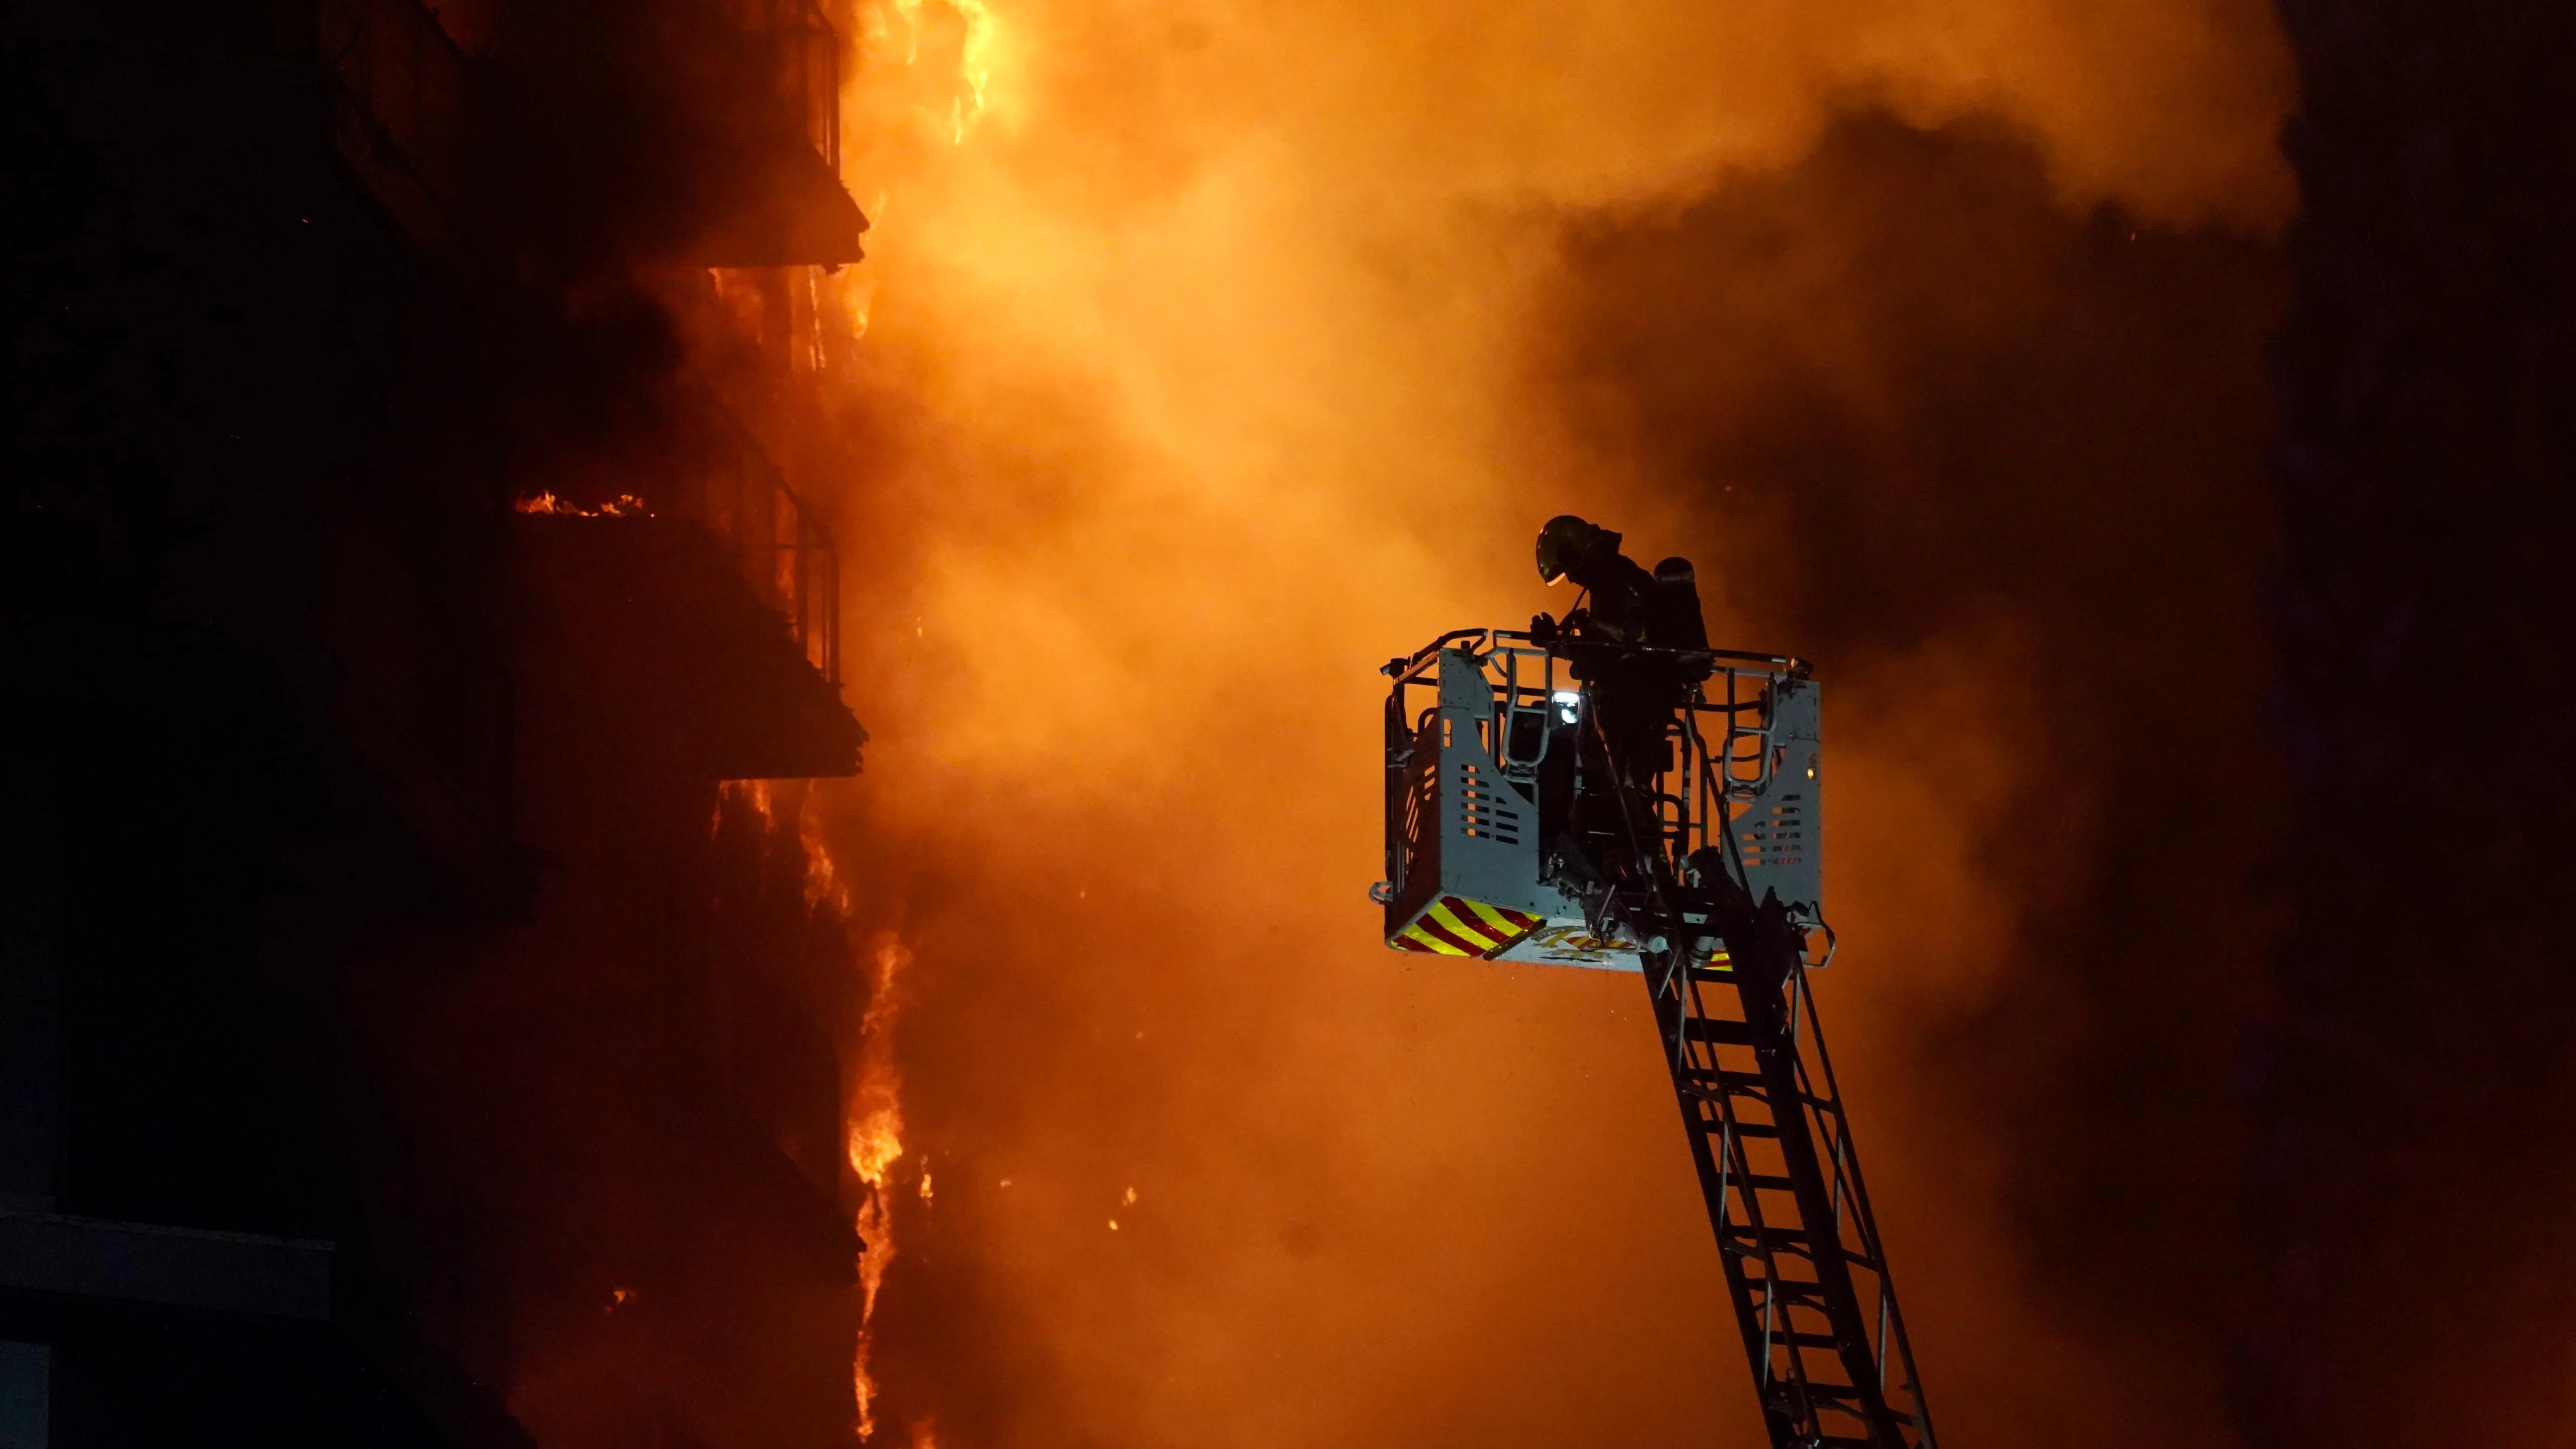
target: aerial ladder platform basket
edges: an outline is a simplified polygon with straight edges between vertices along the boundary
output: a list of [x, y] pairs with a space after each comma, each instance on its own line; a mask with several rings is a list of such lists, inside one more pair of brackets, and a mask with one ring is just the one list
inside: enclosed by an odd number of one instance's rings
[[[1386, 878], [1375, 891], [1389, 948], [1419, 954], [1639, 972], [1646, 985], [1768, 1431], [1775, 1449], [1936, 1449], [1933, 1429], [1807, 977], [1834, 952], [1821, 894], [1821, 696], [1805, 664], [1788, 656], [1604, 647], [1519, 630], [1458, 630], [1386, 665]], [[1621, 674], [1665, 681], [1645, 717], [1646, 764], [1614, 765], [1604, 716], [1639, 707], [1615, 695]]]

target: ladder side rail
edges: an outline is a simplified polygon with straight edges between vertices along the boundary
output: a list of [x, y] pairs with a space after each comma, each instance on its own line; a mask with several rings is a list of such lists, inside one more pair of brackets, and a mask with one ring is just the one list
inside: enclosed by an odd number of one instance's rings
[[1740, 891], [1722, 898], [1723, 928], [1747, 1022], [1752, 1026], [1757, 1060], [1772, 1092], [1780, 1146], [1801, 1216], [1810, 1226], [1811, 1260], [1844, 1375], [1855, 1389], [1862, 1418], [1873, 1440], [1894, 1449], [1907, 1443], [1898, 1418], [1879, 1391], [1856, 1284], [1838, 1237], [1820, 1231], [1833, 1217], [1823, 1164], [1813, 1136], [1813, 1115], [1806, 1107], [1786, 988], [1799, 965], [1785, 917], [1776, 904], [1758, 908]]
[[1904, 1372], [1903, 1392], [1912, 1400], [1909, 1411], [1925, 1449], [1931, 1449], [1935, 1442], [1928, 1406], [1906, 1332], [1889, 1259], [1869, 1202], [1856, 1144], [1851, 1140], [1849, 1124], [1824, 1041], [1819, 1014], [1811, 990], [1807, 994], [1808, 1037], [1827, 1098], [1831, 1103], [1840, 1145], [1838, 1176], [1846, 1176], [1854, 1224], [1878, 1282], [1883, 1327], [1874, 1348], [1884, 1370], [1891, 1338]]
[[[1895, 1315], [1893, 1284], [1862, 1186], [1853, 1178], [1858, 1158], [1845, 1111], [1838, 1098], [1816, 1094], [1813, 1079], [1802, 1061], [1799, 1072], [1805, 1093], [1802, 1108], [1812, 1117], [1815, 1134], [1829, 1144], [1836, 1216], [1832, 1228], [1847, 1263], [1871, 1278], [1877, 1307], [1878, 1330], [1868, 1341], [1882, 1395], [1887, 1392], [1888, 1334]], [[1929, 1432], [1910, 1372], [1903, 1389], [1917, 1401], [1910, 1405], [1891, 1403], [1891, 1407], [1916, 1421], [1918, 1432]], [[1812, 994], [1810, 990], [1810, 1039], [1820, 1040], [1821, 1023], [1812, 1016]], [[1847, 1206], [1851, 1213], [1848, 1239], [1842, 1213]]]

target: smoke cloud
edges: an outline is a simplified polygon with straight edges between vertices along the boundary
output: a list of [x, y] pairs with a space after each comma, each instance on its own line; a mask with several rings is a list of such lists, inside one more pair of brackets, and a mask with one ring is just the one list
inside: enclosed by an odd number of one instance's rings
[[872, 259], [829, 285], [863, 329], [830, 420], [872, 462], [839, 496], [853, 699], [872, 731], [871, 774], [835, 795], [830, 834], [862, 916], [913, 951], [901, 1048], [908, 1141], [937, 1174], [936, 1202], [909, 1204], [874, 1335], [879, 1421], [961, 1445], [1755, 1443], [1758, 1431], [1709, 1236], [1634, 978], [1404, 959], [1376, 943], [1378, 662], [1442, 631], [1558, 607], [1526, 561], [1536, 524], [1571, 508], [1699, 561], [1716, 636], [1819, 660], [1835, 766], [1828, 893], [1847, 949], [1823, 990], [1937, 1413], [1962, 1442], [2156, 1444], [2221, 1440], [2212, 1315], [2230, 1290], [2226, 1059], [2267, 915], [2248, 864], [2269, 826], [2256, 722], [2255, 584], [2266, 553], [2259, 342], [2277, 307], [2285, 62], [2254, 4], [1656, 6], [948, 5], [927, 1], [849, 17], [863, 51], [845, 114]]

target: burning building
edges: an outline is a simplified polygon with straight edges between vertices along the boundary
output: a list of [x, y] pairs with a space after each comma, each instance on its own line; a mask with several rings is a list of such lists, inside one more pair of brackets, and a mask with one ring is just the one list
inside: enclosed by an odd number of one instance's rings
[[803, 486], [829, 450], [768, 440], [822, 346], [814, 279], [858, 261], [865, 219], [836, 179], [837, 37], [809, 5], [328, 2], [320, 5], [19, 5], [9, 28], [11, 454], [6, 549], [5, 951], [0, 962], [0, 1443], [713, 1444], [846, 1441], [860, 1303], [840, 1044], [867, 1006], [835, 902], [810, 891], [795, 781], [856, 773], [863, 733], [840, 697], [836, 542]]
[[[1676, 1443], [1756, 1420], [1733, 1377], [1718, 1272], [1631, 986], [1385, 956], [1376, 943], [1378, 662], [1448, 619], [1527, 615], [1531, 527], [1575, 509], [1699, 563], [1715, 635], [1813, 658], [1834, 689], [1836, 1038], [1926, 1383], [1962, 1443], [2554, 1443], [2565, 1251], [2547, 1142], [2565, 1125], [2560, 646], [2564, 22], [2540, 7], [2335, 0], [1944, 6], [894, 0], [821, 11], [785, 0], [13, 0], [8, 38], [10, 397], [0, 901], [0, 1445], [312, 1440], [647, 1446], [933, 1441], [963, 1446]], [[2522, 1245], [2458, 1270], [2449, 1255], [2493, 1229]]]

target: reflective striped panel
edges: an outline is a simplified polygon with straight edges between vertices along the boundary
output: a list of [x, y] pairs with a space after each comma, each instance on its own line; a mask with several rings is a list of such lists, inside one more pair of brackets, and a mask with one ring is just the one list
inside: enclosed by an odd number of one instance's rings
[[1411, 922], [1387, 940], [1389, 947], [1421, 953], [1466, 957], [1489, 957], [1508, 948], [1543, 923], [1542, 918], [1453, 896], [1443, 896], [1434, 901]]

